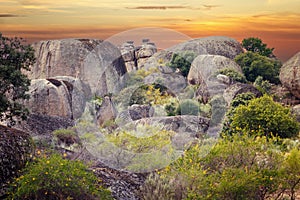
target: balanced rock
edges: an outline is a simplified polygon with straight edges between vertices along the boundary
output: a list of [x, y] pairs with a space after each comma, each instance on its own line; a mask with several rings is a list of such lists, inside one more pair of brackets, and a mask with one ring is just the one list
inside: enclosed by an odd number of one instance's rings
[[300, 52], [299, 52], [296, 54], [286, 62], [285, 62], [281, 68], [280, 75], [280, 80], [283, 85], [290, 90], [291, 93], [298, 98], [300, 98]]
[[56, 76], [69, 76], [81, 79], [89, 85], [93, 93], [100, 95], [111, 93], [118, 91], [122, 81], [122, 77], [126, 72], [124, 61], [119, 50], [109, 42], [100, 40], [88, 39], [63, 39], [61, 40], [57, 40], [41, 41], [32, 45], [35, 51], [35, 55], [37, 59], [35, 64], [31, 68], [31, 70], [28, 75], [30, 79], [45, 79]]
[[139, 46], [134, 46], [134, 42], [132, 41], [128, 41], [123, 44], [120, 48], [121, 53], [124, 60], [128, 72], [136, 70], [141, 68], [144, 64], [151, 56], [157, 52], [157, 50], [156, 45], [152, 42], [149, 41], [149, 39], [143, 39], [142, 44]]

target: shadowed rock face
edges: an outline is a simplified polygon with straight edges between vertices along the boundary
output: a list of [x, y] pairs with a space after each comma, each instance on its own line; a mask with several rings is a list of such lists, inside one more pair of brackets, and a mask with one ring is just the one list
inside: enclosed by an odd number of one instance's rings
[[300, 98], [300, 52], [299, 52], [296, 54], [286, 62], [285, 62], [281, 68], [280, 75], [280, 80], [283, 85], [287, 88], [288, 88], [291, 93], [298, 98]]
[[30, 79], [39, 79], [43, 78], [45, 79], [56, 76], [69, 76], [78, 78], [90, 85], [92, 92], [101, 95], [113, 92], [118, 91], [121, 78], [126, 72], [124, 61], [118, 49], [108, 42], [100, 40], [86, 39], [63, 39], [61, 40], [57, 40], [41, 41], [32, 45], [35, 51], [37, 61], [32, 67], [28, 75]]

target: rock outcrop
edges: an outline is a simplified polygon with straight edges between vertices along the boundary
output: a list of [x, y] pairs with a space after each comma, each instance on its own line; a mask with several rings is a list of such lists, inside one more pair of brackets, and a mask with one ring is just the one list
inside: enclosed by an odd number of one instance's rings
[[58, 116], [70, 119], [75, 119], [79, 118], [84, 111], [87, 99], [88, 101], [91, 97], [91, 92], [89, 86], [85, 84], [80, 80], [72, 77], [62, 76], [45, 79], [36, 79], [32, 80], [29, 92], [31, 98], [25, 103], [30, 109], [33, 113], [46, 115], [51, 116]]
[[190, 40], [186, 42], [179, 44], [165, 50], [158, 52], [148, 59], [146, 63], [144, 64], [145, 68], [149, 68], [162, 65], [161, 64], [170, 62], [171, 58], [174, 53], [181, 53], [186, 51], [193, 52], [196, 56], [201, 55], [220, 55], [232, 59], [239, 54], [243, 52], [243, 49], [240, 43], [234, 39], [228, 37], [218, 36], [210, 36], [212, 37], [201, 38]]
[[281, 68], [280, 75], [280, 80], [283, 85], [290, 90], [291, 93], [298, 98], [300, 98], [300, 52], [299, 52], [296, 54], [286, 62], [285, 62]]
[[121, 51], [122, 56], [125, 62], [126, 67], [128, 72], [135, 70], [140, 69], [144, 64], [151, 56], [157, 52], [157, 49], [154, 43], [150, 42], [149, 39], [144, 39], [141, 45], [136, 47], [134, 46], [134, 42], [132, 41], [128, 41], [123, 44], [120, 49]]
[[119, 50], [107, 41], [88, 39], [64, 39], [60, 40], [52, 40], [39, 42], [32, 45], [35, 51], [35, 55], [37, 59], [35, 64], [31, 67], [31, 71], [27, 73], [30, 79], [47, 79], [56, 76], [70, 76], [81, 80], [89, 85], [93, 93], [100, 95], [111, 93], [118, 91], [122, 81], [122, 76], [127, 72], [123, 59]]
[[136, 173], [124, 171], [122, 171], [111, 168], [100, 162], [92, 168], [97, 177], [99, 177], [107, 187], [111, 188], [112, 194], [113, 197], [118, 200], [136, 200], [140, 199], [137, 193], [137, 192], [140, 188], [146, 179], [149, 173]]
[[53, 138], [52, 132], [59, 129], [66, 129], [66, 128], [74, 126], [74, 121], [70, 119], [57, 116], [52, 116], [32, 113], [28, 116], [26, 121], [24, 121], [20, 124], [18, 124], [14, 127], [16, 128], [29, 133], [36, 141], [50, 145], [52, 141], [52, 136]]
[[[222, 95], [225, 89], [230, 85], [230, 81], [226, 78], [222, 77], [224, 79], [218, 78], [218, 71], [224, 69], [232, 69], [240, 73], [242, 73], [241, 67], [232, 60], [223, 56], [215, 55], [200, 55], [195, 58], [192, 64], [187, 78], [189, 83], [193, 85], [200, 85], [197, 94], [202, 98], [203, 102], [207, 102], [209, 98], [215, 95]], [[223, 81], [226, 79], [228, 81]]]
[[5, 194], [8, 187], [7, 181], [11, 181], [13, 177], [16, 177], [22, 169], [31, 158], [31, 157], [34, 152], [34, 145], [29, 134], [15, 129], [10, 128], [0, 125], [0, 183], [0, 199], [7, 199]]

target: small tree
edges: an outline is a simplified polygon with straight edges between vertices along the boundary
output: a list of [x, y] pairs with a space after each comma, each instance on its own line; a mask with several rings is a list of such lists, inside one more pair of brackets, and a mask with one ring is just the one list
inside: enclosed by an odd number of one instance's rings
[[279, 82], [279, 75], [281, 64], [278, 60], [272, 59], [265, 56], [263, 56], [258, 53], [255, 53], [250, 51], [245, 53], [244, 53], [237, 56], [235, 58], [236, 63], [240, 65], [248, 81], [254, 82], [258, 76], [261, 76], [264, 80], [268, 80], [272, 83], [278, 84]]
[[25, 119], [28, 111], [18, 100], [28, 99], [29, 97], [26, 93], [29, 89], [30, 81], [26, 75], [22, 74], [22, 70], [29, 70], [29, 66], [35, 62], [34, 54], [34, 50], [28, 45], [23, 45], [24, 40], [20, 38], [9, 38], [5, 37], [0, 33], [0, 93], [0, 121], [9, 120], [10, 125], [14, 125], [16, 121], [14, 117], [18, 118]]
[[235, 131], [239, 132], [243, 130], [248, 133], [259, 132], [267, 136], [273, 135], [277, 135], [283, 138], [294, 137], [299, 133], [299, 125], [295, 118], [291, 114], [289, 108], [286, 108], [280, 104], [273, 101], [273, 100], [270, 96], [264, 95], [265, 96], [255, 99], [249, 101], [248, 105], [241, 105], [237, 107], [234, 111], [234, 113], [231, 117], [231, 121], [230, 128], [233, 132]]
[[263, 56], [272, 57], [274, 57], [273, 52], [274, 48], [267, 48], [267, 44], [263, 43], [261, 39], [252, 37], [248, 38], [247, 38], [242, 41], [242, 46], [248, 51], [250, 51], [258, 53]]
[[184, 77], [187, 77], [188, 74], [192, 63], [196, 56], [193, 52], [185, 51], [187, 52], [179, 53], [180, 54], [174, 53], [173, 55], [170, 64], [169, 62], [170, 67], [176, 70], [177, 69], [179, 69], [181, 73]]

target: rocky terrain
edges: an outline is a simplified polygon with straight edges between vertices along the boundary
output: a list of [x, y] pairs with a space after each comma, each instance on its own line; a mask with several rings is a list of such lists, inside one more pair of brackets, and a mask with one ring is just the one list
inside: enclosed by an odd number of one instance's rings
[[[114, 131], [126, 125], [136, 131], [138, 125], [162, 125], [164, 130], [173, 131], [177, 134], [173, 142], [176, 147], [184, 147], [183, 141], [185, 137], [193, 138], [210, 137], [208, 136], [218, 137], [226, 111], [234, 97], [239, 93], [251, 92], [258, 96], [262, 95], [260, 91], [251, 84], [235, 82], [230, 77], [217, 73], [222, 69], [231, 69], [242, 74], [242, 68], [233, 61], [234, 57], [243, 52], [240, 43], [233, 39], [225, 37], [209, 37], [191, 40], [162, 51], [157, 51], [156, 45], [148, 40], [143, 40], [141, 45], [136, 47], [131, 41], [124, 43], [119, 49], [105, 41], [89, 39], [70, 39], [43, 41], [33, 44], [36, 54], [37, 62], [27, 74], [32, 81], [29, 93], [31, 97], [25, 104], [30, 108], [31, 114], [27, 121], [15, 127], [29, 133], [38, 141], [44, 141], [48, 144], [52, 142], [52, 134], [54, 130], [75, 126], [79, 130], [88, 133], [95, 131], [95, 135], [100, 134], [99, 128], [110, 128]], [[159, 106], [133, 104], [124, 109], [113, 100], [126, 89], [126, 82], [130, 77], [130, 73], [144, 70], [146, 75], [140, 81], [140, 85], [158, 83], [166, 89], [178, 101], [186, 99], [189, 94], [187, 88], [195, 88], [190, 98], [196, 98], [204, 104], [208, 104], [212, 108], [209, 112], [210, 117], [186, 115], [182, 116], [169, 116], [160, 110]], [[97, 174], [112, 191], [115, 199], [139, 199], [132, 190], [138, 189], [145, 179], [148, 172], [142, 173], [114, 168], [100, 159], [95, 154], [91, 153], [95, 163], [93, 168]], [[280, 79], [284, 89], [292, 94], [295, 101], [300, 98], [300, 52], [282, 65]], [[173, 54], [188, 51], [195, 53], [196, 57], [192, 63], [188, 76], [185, 77], [168, 66]], [[293, 105], [293, 111], [300, 120], [300, 105]], [[74, 156], [79, 155], [79, 151], [67, 149]], [[273, 90], [279, 90], [278, 86]], [[94, 124], [90, 126], [85, 124]]]

